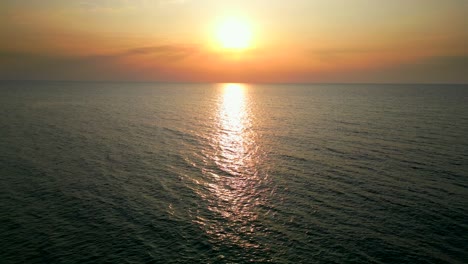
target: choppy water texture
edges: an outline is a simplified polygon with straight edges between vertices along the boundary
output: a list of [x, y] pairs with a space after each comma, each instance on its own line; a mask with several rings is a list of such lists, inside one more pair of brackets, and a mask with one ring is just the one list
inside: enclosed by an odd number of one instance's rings
[[260, 85], [89, 83], [46, 82], [0, 82], [0, 213], [0, 263], [352, 263], [468, 263], [468, 86], [459, 85]]

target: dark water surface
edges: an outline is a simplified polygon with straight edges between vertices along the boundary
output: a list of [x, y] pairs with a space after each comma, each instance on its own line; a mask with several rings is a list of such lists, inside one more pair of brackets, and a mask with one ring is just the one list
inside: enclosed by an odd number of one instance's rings
[[347, 263], [468, 263], [468, 86], [460, 85], [265, 85], [68, 83], [64, 82], [0, 82], [0, 263]]

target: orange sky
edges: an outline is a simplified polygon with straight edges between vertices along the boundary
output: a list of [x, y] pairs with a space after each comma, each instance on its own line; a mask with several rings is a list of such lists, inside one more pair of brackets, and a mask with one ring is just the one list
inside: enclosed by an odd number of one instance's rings
[[[384, 1], [358, 0], [353, 1], [271, 0], [228, 1], [218, 0], [138, 0], [130, 1], [118, 0], [70, 1], [48, 0], [8, 0], [0, 2], [0, 79], [94, 80], [178, 81], [227, 82], [431, 82], [468, 83], [468, 0], [406, 0]], [[248, 49], [226, 50], [216, 41], [216, 27], [227, 17], [238, 17], [247, 22], [252, 32], [252, 42]]]

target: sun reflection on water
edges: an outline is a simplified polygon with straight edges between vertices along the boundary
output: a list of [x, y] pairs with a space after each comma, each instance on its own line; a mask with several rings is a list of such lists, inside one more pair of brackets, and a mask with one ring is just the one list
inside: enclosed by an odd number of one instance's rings
[[219, 87], [219, 93], [216, 117], [214, 118], [215, 124], [214, 133], [210, 136], [211, 144], [211, 151], [207, 153], [207, 159], [203, 170], [207, 180], [206, 185], [207, 192], [199, 193], [208, 203], [208, 209], [216, 215], [210, 219], [201, 216], [197, 221], [213, 239], [222, 243], [228, 243], [243, 247], [256, 248], [260, 246], [253, 238], [259, 232], [256, 224], [260, 205], [265, 204], [269, 193], [266, 187], [264, 174], [260, 173], [260, 166], [263, 160], [257, 143], [256, 134], [253, 128], [253, 116], [249, 99], [248, 86], [243, 84], [224, 84]]
[[246, 154], [248, 126], [250, 125], [250, 120], [247, 111], [245, 94], [246, 86], [241, 84], [225, 84], [223, 87], [223, 92], [220, 109], [219, 110], [219, 121], [218, 150], [220, 151], [217, 156], [216, 161], [220, 168], [234, 175], [238, 175], [242, 174], [242, 170], [241, 166], [244, 165]]

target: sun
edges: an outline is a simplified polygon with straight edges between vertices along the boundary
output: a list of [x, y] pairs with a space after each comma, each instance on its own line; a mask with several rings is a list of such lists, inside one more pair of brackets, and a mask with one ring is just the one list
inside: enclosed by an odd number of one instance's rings
[[251, 44], [252, 35], [252, 31], [250, 25], [246, 21], [239, 18], [232, 17], [226, 19], [220, 23], [217, 29], [216, 35], [219, 43], [223, 48], [230, 49], [244, 49], [248, 48]]

